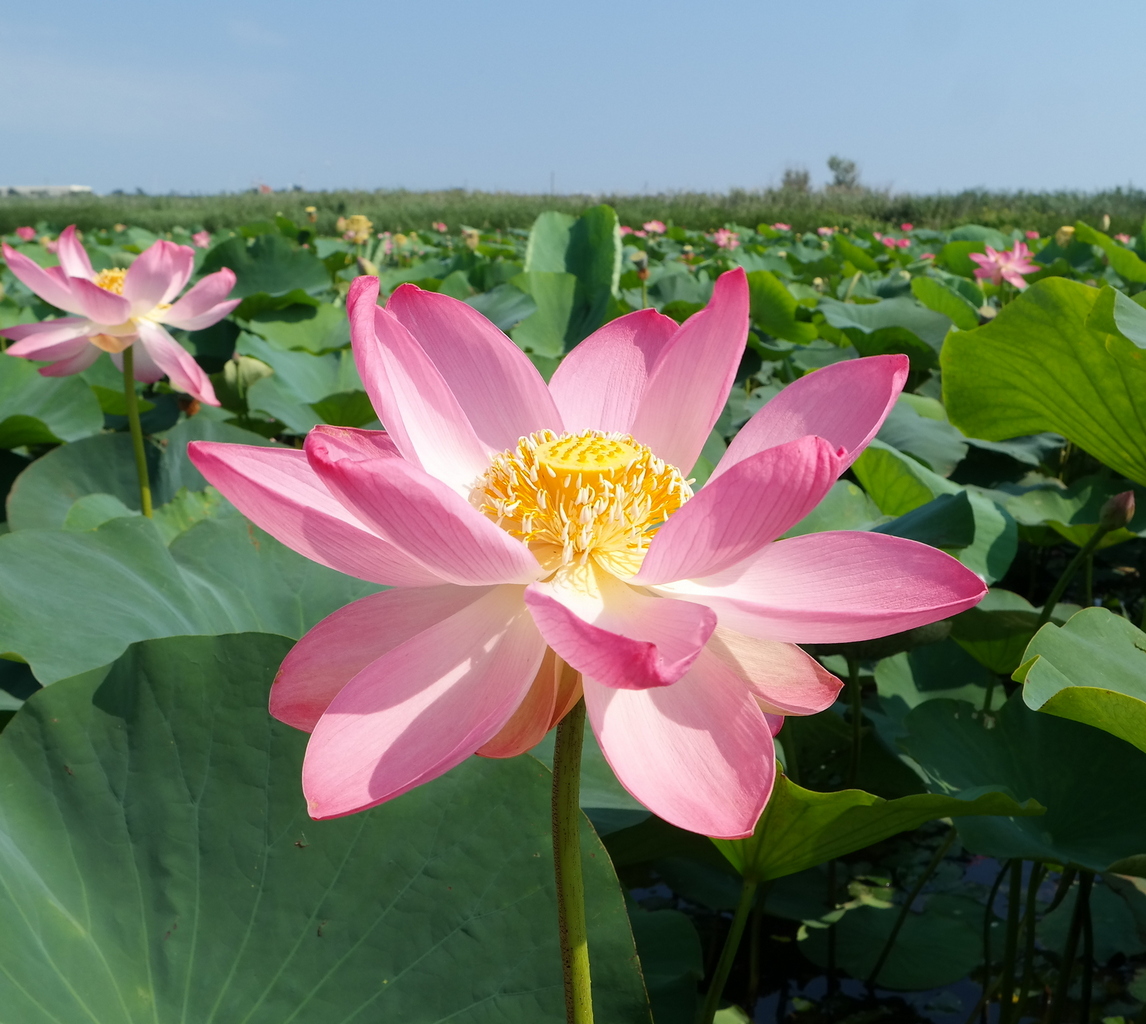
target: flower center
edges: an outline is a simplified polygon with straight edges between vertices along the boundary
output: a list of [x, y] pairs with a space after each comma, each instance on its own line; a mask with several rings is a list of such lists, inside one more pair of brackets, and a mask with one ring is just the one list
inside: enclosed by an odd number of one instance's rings
[[693, 494], [679, 470], [656, 457], [651, 450], [627, 435], [594, 431], [557, 435], [550, 431], [541, 431], [521, 439], [516, 447], [496, 456], [484, 477], [476, 484], [470, 501], [503, 529], [527, 543], [544, 568], [552, 574], [562, 570], [576, 571], [593, 562], [620, 578], [636, 574], [657, 528]]
[[96, 275], [94, 282], [98, 287], [118, 295], [122, 295], [127, 271], [122, 268], [103, 269]]

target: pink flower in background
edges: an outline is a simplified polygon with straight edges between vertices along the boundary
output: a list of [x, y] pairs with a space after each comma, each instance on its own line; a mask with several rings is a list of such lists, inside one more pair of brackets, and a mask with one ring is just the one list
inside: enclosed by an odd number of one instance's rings
[[875, 236], [886, 246], [893, 249], [897, 247], [897, 241], [895, 238], [888, 236]]
[[781, 231], [790, 231], [792, 225], [780, 222], [777, 222], [771, 225], [774, 230]]
[[738, 233], [725, 228], [721, 228], [716, 230], [712, 236], [712, 240], [717, 247], [729, 250], [739, 247], [740, 242]]
[[622, 236], [632, 234], [634, 229], [629, 226], [625, 225], [620, 225], [619, 230]]
[[15, 228], [15, 233], [22, 241], [29, 242], [34, 240], [36, 236], [35, 228], [24, 226]]
[[1040, 238], [1039, 232], [1034, 230], [1029, 230], [1025, 232], [1025, 237], [1030, 240], [1036, 240]]
[[643, 229], [650, 234], [664, 234], [667, 229], [665, 224], [658, 220], [650, 220], [642, 225]]
[[881, 232], [877, 231], [872, 232], [872, 236], [878, 240], [882, 240], [884, 236], [883, 236]]
[[1017, 241], [1011, 250], [998, 251], [987, 245], [985, 254], [969, 253], [970, 259], [980, 265], [973, 273], [976, 278], [998, 284], [1004, 280], [1020, 289], [1028, 287], [1023, 275], [1038, 271], [1039, 266], [1030, 261], [1031, 252], [1024, 242]]
[[1131, 236], [1124, 233], [1120, 233], [1115, 235], [1114, 236], [1115, 240], [1119, 242], [1124, 245], [1129, 245], [1131, 241]]
[[448, 227], [446, 223], [441, 221], [431, 223], [432, 228], [436, 231], [443, 234], [448, 233]]
[[635, 230], [631, 232], [634, 237], [643, 238], [647, 238], [649, 233], [644, 230]]
[[898, 239], [896, 244], [902, 249], [909, 248], [912, 243], [910, 239], [906, 238]]
[[816, 233], [822, 237], [829, 237], [835, 233], [835, 228], [823, 226], [818, 228]]
[[46, 235], [39, 239], [40, 243], [48, 253], [55, 255], [58, 250], [58, 241], [53, 239]]
[[920, 254], [920, 259], [935, 259], [935, 254], [930, 252], [924, 252]]
[[235, 283], [235, 274], [226, 268], [203, 278], [181, 298], [177, 297], [190, 278], [194, 265], [194, 249], [160, 239], [135, 258], [129, 269], [115, 268], [96, 272], [72, 225], [57, 239], [60, 266], [43, 268], [4, 243], [3, 253], [13, 274], [47, 303], [76, 315], [8, 328], [0, 333], [16, 343], [7, 348], [7, 354], [52, 363], [39, 371], [45, 376], [65, 376], [83, 371], [105, 350], [121, 369], [123, 349], [138, 343], [134, 358], [135, 378], [150, 383], [167, 375], [173, 384], [203, 402], [218, 406], [212, 384], [191, 355], [165, 329], [164, 324], [188, 330], [199, 330], [219, 321], [238, 305], [239, 300], [226, 300]]
[[199, 248], [209, 248], [211, 241], [211, 234], [204, 230], [192, 234], [191, 239], [195, 246]]
[[337, 817], [377, 805], [445, 772], [473, 754], [505, 758], [532, 749], [584, 694], [592, 727], [617, 777], [636, 798], [673, 824], [717, 837], [750, 835], [774, 784], [773, 736], [786, 714], [811, 714], [832, 704], [841, 684], [795, 644], [860, 641], [941, 619], [976, 604], [985, 591], [981, 579], [935, 548], [883, 534], [847, 530], [776, 540], [816, 505], [877, 432], [907, 378], [907, 357], [891, 355], [835, 363], [789, 385], [742, 428], [703, 489], [694, 495], [687, 480], [733, 385], [749, 327], [749, 289], [741, 269], [720, 276], [708, 307], [680, 325], [653, 310], [636, 311], [607, 324], [565, 356], [548, 386], [520, 348], [473, 308], [451, 297], [402, 284], [379, 309], [377, 278], [357, 277], [346, 298], [356, 365], [387, 432], [320, 425], [301, 450], [198, 442], [188, 448], [196, 467], [252, 520], [298, 552], [342, 572], [394, 587], [338, 610], [305, 635], [284, 661], [270, 694], [273, 715], [311, 734], [303, 769], [303, 786], [313, 818]]
[[909, 222], [905, 222], [900, 225], [902, 231], [906, 232], [910, 232], [914, 229], [914, 225]]

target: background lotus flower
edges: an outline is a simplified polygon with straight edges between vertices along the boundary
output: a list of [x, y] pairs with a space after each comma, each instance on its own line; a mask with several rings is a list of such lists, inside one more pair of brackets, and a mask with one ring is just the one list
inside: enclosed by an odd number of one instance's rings
[[204, 230], [192, 234], [191, 238], [194, 245], [199, 248], [209, 248], [211, 241], [211, 234]]
[[448, 225], [444, 222], [438, 221], [431, 224], [432, 228], [436, 231], [443, 234], [448, 232]]
[[235, 284], [235, 274], [227, 268], [203, 278], [181, 298], [177, 298], [193, 271], [194, 250], [165, 240], [155, 242], [135, 259], [130, 268], [95, 271], [72, 225], [58, 238], [59, 266], [45, 269], [5, 244], [2, 251], [13, 274], [43, 300], [74, 315], [8, 328], [0, 333], [16, 343], [7, 348], [8, 355], [51, 362], [39, 371], [46, 376], [65, 376], [83, 371], [105, 350], [122, 369], [122, 351], [138, 342], [133, 367], [136, 379], [151, 383], [167, 375], [173, 384], [203, 402], [218, 406], [212, 384], [191, 355], [167, 331], [164, 325], [196, 331], [219, 321], [238, 305], [238, 300], [225, 300]]
[[739, 234], [726, 228], [721, 228], [716, 230], [712, 236], [712, 240], [717, 247], [731, 250], [736, 248], [740, 245]]
[[681, 325], [650, 309], [609, 322], [565, 357], [548, 387], [523, 352], [470, 305], [404, 284], [378, 309], [378, 280], [360, 276], [352, 285], [347, 305], [357, 366], [387, 433], [319, 425], [301, 451], [198, 442], [188, 448], [196, 467], [253, 521], [302, 554], [341, 571], [394, 586], [335, 612], [303, 637], [283, 664], [270, 694], [273, 715], [311, 733], [302, 780], [312, 817], [336, 817], [373, 806], [441, 774], [474, 753], [504, 758], [528, 750], [584, 696], [593, 730], [621, 783], [650, 809], [679, 826], [718, 837], [750, 834], [774, 783], [773, 734], [786, 714], [811, 714], [832, 704], [841, 684], [795, 644], [854, 641], [899, 632], [975, 605], [985, 591], [980, 579], [942, 551], [885, 534], [838, 532], [776, 540], [815, 506], [880, 428], [907, 376], [908, 359], [897, 354], [834, 364], [793, 383], [745, 424], [704, 488], [694, 495], [686, 479], [730, 392], [747, 336], [749, 301], [746, 273], [737, 269], [718, 278], [710, 305]]
[[26, 242], [32, 241], [36, 238], [36, 233], [34, 228], [27, 226], [17, 227], [15, 230], [16, 235], [22, 240]]
[[1039, 267], [1030, 260], [1032, 253], [1024, 242], [1016, 241], [1011, 250], [998, 251], [987, 245], [985, 254], [969, 253], [970, 259], [980, 265], [973, 273], [976, 278], [990, 281], [997, 284], [1004, 280], [1020, 289], [1028, 287], [1023, 275], [1037, 271]]
[[667, 229], [663, 221], [655, 220], [650, 220], [642, 225], [643, 229], [650, 234], [664, 234]]
[[791, 226], [792, 225], [780, 222], [776, 222], [770, 226], [775, 230], [780, 231], [787, 231], [791, 230]]

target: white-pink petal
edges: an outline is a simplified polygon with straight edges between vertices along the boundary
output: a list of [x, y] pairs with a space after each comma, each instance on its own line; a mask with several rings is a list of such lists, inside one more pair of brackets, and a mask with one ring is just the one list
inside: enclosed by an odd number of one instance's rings
[[794, 643], [839, 643], [866, 640], [896, 633], [952, 616], [977, 604], [987, 592], [983, 581], [951, 556], [925, 544], [888, 535], [855, 531], [814, 533], [775, 542], [743, 562], [713, 576], [673, 584], [658, 590], [669, 596], [701, 602], [715, 611], [721, 625], [757, 638]]
[[157, 305], [170, 302], [177, 296], [189, 279], [194, 267], [194, 250], [162, 239], [155, 242], [136, 258], [128, 269], [124, 280], [123, 295], [131, 304], [133, 314], [138, 315], [150, 312]]
[[676, 322], [651, 308], [627, 314], [606, 324], [576, 346], [562, 361], [554, 373], [549, 386], [567, 431], [576, 432], [592, 429], [625, 433], [630, 432], [649, 378], [666, 345], [678, 329]]
[[227, 267], [206, 276], [162, 314], [162, 320], [172, 326], [187, 330], [200, 330], [217, 322], [230, 313], [240, 303], [239, 299], [225, 300], [235, 286], [235, 273]]
[[635, 585], [655, 585], [716, 573], [750, 556], [805, 517], [825, 496], [840, 473], [840, 459], [829, 442], [819, 437], [805, 437], [746, 458], [718, 480], [711, 481], [668, 519], [653, 539], [638, 574], [630, 581]]
[[67, 317], [16, 326], [0, 331], [0, 335], [15, 342], [6, 349], [8, 355], [39, 360], [49, 360], [67, 357], [79, 351], [78, 341], [86, 344], [91, 321], [76, 317]]
[[524, 698], [542, 660], [546, 647], [521, 602], [520, 587], [495, 587], [478, 600], [406, 641], [365, 667], [338, 692], [313, 730], [303, 765], [303, 788], [312, 818], [334, 818], [371, 807], [438, 776], [467, 758], [499, 732]]
[[368, 581], [402, 587], [429, 587], [444, 581], [389, 543], [371, 532], [330, 494], [310, 466], [304, 452], [292, 449], [195, 441], [188, 445], [188, 456], [205, 478], [231, 501], [252, 522], [300, 554], [330, 568]]
[[751, 835], [770, 794], [775, 776], [774, 749], [769, 721], [742, 682], [717, 660], [703, 652], [689, 672], [671, 686], [638, 690], [614, 689], [586, 676], [584, 686], [588, 715], [603, 753], [623, 786], [639, 801], [663, 819], [684, 829], [719, 838], [742, 838]]
[[417, 341], [447, 384], [480, 441], [495, 451], [513, 448], [521, 437], [547, 428], [561, 434], [562, 420], [543, 378], [523, 351], [485, 317], [464, 302], [447, 295], [422, 290], [411, 284], [400, 285], [389, 298], [385, 307]]
[[402, 457], [372, 457], [334, 431], [311, 431], [304, 448], [311, 465], [329, 491], [365, 525], [446, 581], [462, 585], [479, 586], [501, 583], [529, 583], [541, 574], [541, 567], [527, 546], [494, 524], [450, 487]]
[[490, 589], [447, 586], [397, 588], [366, 596], [334, 612], [307, 632], [290, 651], [276, 675], [270, 694], [270, 713], [279, 720], [310, 733], [334, 698], [351, 678], [381, 656], [486, 596]]
[[188, 393], [200, 401], [213, 406], [220, 406], [211, 381], [189, 352], [185, 349], [159, 324], [146, 320], [140, 320], [137, 325], [139, 338], [137, 346], [137, 357], [140, 350], [146, 351], [151, 360], [169, 379], [174, 386]]
[[95, 273], [86, 250], [76, 235], [75, 225], [69, 225], [59, 236], [56, 243], [56, 254], [63, 272], [69, 277], [87, 280], [91, 280], [95, 277]]
[[840, 472], [851, 465], [875, 435], [893, 407], [907, 379], [910, 361], [902, 353], [840, 361], [805, 375], [786, 387], [751, 418], [734, 438], [709, 480], [715, 480], [735, 464], [753, 454], [809, 434], [823, 437], [845, 452]]
[[42, 268], [27, 256], [11, 248], [7, 243], [0, 244], [7, 264], [14, 276], [41, 298], [51, 305], [69, 312], [84, 315], [84, 310], [80, 303], [72, 293], [71, 280], [65, 275], [61, 267]]
[[81, 313], [96, 324], [113, 327], [126, 323], [131, 315], [131, 305], [126, 298], [100, 287], [88, 280], [81, 278], [70, 278], [72, 296]]
[[657, 456], [687, 473], [693, 467], [726, 401], [744, 351], [749, 325], [749, 293], [745, 272], [739, 268], [718, 277], [710, 304], [683, 324], [665, 346], [647, 382], [631, 431], [634, 438], [650, 447]]

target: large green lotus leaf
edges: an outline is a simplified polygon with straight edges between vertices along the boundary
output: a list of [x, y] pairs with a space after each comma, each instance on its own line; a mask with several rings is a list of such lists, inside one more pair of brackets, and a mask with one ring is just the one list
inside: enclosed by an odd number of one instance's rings
[[33, 362], [13, 357], [0, 357], [0, 448], [9, 449], [29, 444], [48, 444], [75, 440], [98, 433], [103, 429], [104, 419], [98, 399], [92, 390], [78, 377], [43, 377]]
[[325, 266], [312, 252], [297, 248], [279, 234], [266, 234], [249, 241], [241, 237], [233, 237], [213, 247], [203, 262], [201, 273], [208, 274], [227, 266], [236, 273], [236, 284], [231, 294], [235, 299], [261, 293], [272, 295], [282, 295], [294, 290], [313, 291], [330, 286], [330, 276]]
[[1081, 547], [1092, 537], [1097, 528], [1102, 507], [1111, 496], [1133, 489], [1136, 496], [1136, 512], [1128, 527], [1108, 533], [1100, 543], [1100, 547], [1107, 547], [1146, 534], [1146, 487], [1139, 485], [1129, 486], [1125, 480], [1114, 480], [1091, 476], [1077, 480], [1068, 487], [1055, 486], [1057, 481], [1013, 495], [994, 490], [989, 494], [1021, 524], [1030, 526], [1049, 525], [1059, 534]]
[[910, 454], [942, 477], [948, 477], [967, 455], [968, 446], [961, 432], [944, 420], [922, 415], [907, 402], [898, 401], [876, 435], [882, 441], [902, 452]]
[[766, 270], [755, 270], [746, 275], [750, 290], [752, 319], [769, 334], [774, 337], [800, 344], [806, 343], [817, 337], [817, 329], [813, 324], [796, 320], [797, 301], [786, 286], [773, 274]]
[[113, 519], [91, 531], [24, 529], [0, 536], [0, 652], [15, 653], [29, 663], [38, 681], [45, 685], [113, 661], [132, 642], [161, 637], [258, 631], [297, 637], [340, 606], [383, 588], [330, 570], [295, 553], [239, 516], [202, 520], [167, 545], [156, 524], [141, 517]]
[[819, 308], [831, 326], [841, 329], [856, 329], [865, 333], [896, 327], [905, 329], [937, 351], [942, 345], [952, 322], [949, 317], [920, 305], [912, 298], [898, 297], [867, 304], [847, 303], [829, 298], [820, 299]]
[[930, 470], [915, 460], [877, 439], [872, 442], [852, 467], [858, 480], [885, 515], [901, 516], [944, 494], [966, 494], [971, 506], [975, 524], [974, 540], [967, 546], [955, 552], [960, 561], [991, 583], [1005, 574], [1016, 554], [1018, 540], [1017, 527], [1013, 519], [988, 498], [965, 489]]
[[[130, 437], [125, 433], [105, 433], [56, 448], [30, 465], [17, 479], [7, 499], [8, 521], [13, 531], [62, 526], [73, 504], [84, 495], [100, 493], [113, 495], [130, 509], [139, 509], [139, 493]], [[203, 490], [208, 484], [185, 455], [188, 441], [203, 440], [270, 446], [268, 439], [223, 422], [196, 415], [153, 437], [147, 449], [153, 498], [158, 505], [169, 502], [183, 487], [193, 491]]]
[[[1112, 468], [1140, 484], [1146, 481], [1146, 352], [1123, 339], [1093, 331], [1087, 324], [1100, 290], [1060, 277], [1037, 282], [1004, 308], [990, 325], [951, 335], [941, 356], [945, 404], [952, 422], [970, 436], [999, 440], [1047, 431], [1058, 432]], [[1107, 343], [1114, 338], [1121, 346]]]
[[[1009, 675], [1020, 665], [1027, 645], [1035, 633], [1041, 612], [1020, 595], [998, 588], [991, 588], [979, 605], [956, 616], [953, 620], [951, 638], [981, 664], [997, 674]], [[1074, 610], [1076, 606], [1059, 603], [1052, 617], [1052, 621], [1065, 621]]]
[[785, 533], [784, 537], [789, 537], [832, 530], [867, 530], [887, 519], [868, 495], [852, 481], [842, 480], [836, 482], [812, 512]]
[[[183, 637], [137, 644], [116, 663], [102, 683], [74, 679], [34, 695], [0, 737], [0, 918], [0, 1001], [7, 1019], [25, 1024], [152, 1024], [156, 1021], [347, 1024], [357, 1021], [533, 1023], [561, 1018], [563, 1003], [552, 870], [548, 769], [533, 759], [470, 760], [445, 776], [371, 811], [334, 821], [309, 821], [298, 781], [307, 736], [271, 719], [265, 708], [267, 687], [291, 643], [280, 637], [249, 634], [224, 637]], [[586, 825], [582, 834], [596, 1009], [601, 1021], [648, 1022], [648, 1012], [620, 888], [600, 842]]]
[[266, 339], [271, 346], [282, 351], [296, 350], [314, 354], [338, 350], [346, 347], [350, 342], [349, 325], [345, 310], [328, 303], [313, 305], [296, 304], [283, 309], [269, 310], [253, 316], [247, 323], [249, 329]]
[[1146, 872], [1146, 817], [1140, 813], [1140, 794], [1146, 790], [1146, 754], [1103, 731], [1027, 708], [1016, 693], [998, 713], [985, 713], [962, 701], [930, 700], [913, 709], [903, 720], [907, 733], [898, 743], [929, 776], [929, 790], [950, 794], [1005, 789], [1020, 799], [1034, 799], [1047, 808], [1046, 815], [1035, 818], [961, 818], [957, 824], [963, 844], [973, 852], [1002, 859], [1014, 857], [1138, 875]]
[[548, 358], [559, 358], [565, 349], [565, 340], [575, 310], [575, 299], [578, 283], [576, 277], [570, 273], [530, 270], [515, 276], [510, 284], [531, 298], [534, 304], [534, 311], [514, 327], [510, 333], [515, 343], [524, 350]]
[[1110, 286], [1103, 286], [1088, 319], [1088, 326], [1100, 333], [1120, 335], [1137, 347], [1146, 349], [1146, 311], [1138, 300], [1140, 296], [1131, 298]]
[[1111, 267], [1125, 280], [1133, 282], [1146, 282], [1146, 264], [1130, 249], [1123, 246], [1107, 235], [1078, 220], [1075, 225], [1075, 237], [1076, 241], [1099, 246], [1106, 254]]
[[935, 278], [921, 276], [911, 279], [911, 290], [916, 299], [929, 309], [948, 318], [961, 330], [971, 330], [979, 325], [979, 310], [961, 294]]
[[752, 837], [739, 840], [712, 840], [741, 874], [760, 882], [789, 875], [870, 846], [898, 833], [914, 829], [932, 819], [973, 815], [1019, 816], [1041, 814], [1043, 809], [1032, 800], [1021, 805], [1003, 792], [989, 792], [966, 798], [957, 795], [919, 794], [887, 800], [855, 788], [827, 794], [806, 790], [778, 773], [775, 788]]
[[1146, 752], [1146, 634], [1124, 618], [1103, 608], [1093, 607], [1077, 612], [1062, 627], [1049, 623], [1041, 628], [1031, 641], [1013, 678], [1023, 683], [1023, 698], [1029, 707], [1103, 729]]
[[[952, 985], [971, 972], [982, 960], [982, 905], [969, 897], [939, 894], [927, 898], [922, 911], [909, 913], [878, 979], [878, 987], [904, 991], [920, 991]], [[898, 909], [861, 906], [846, 913], [836, 927], [836, 963], [855, 978], [864, 980], [874, 967], [898, 915]], [[800, 948], [815, 964], [826, 966], [829, 960], [827, 929], [810, 929]]]

